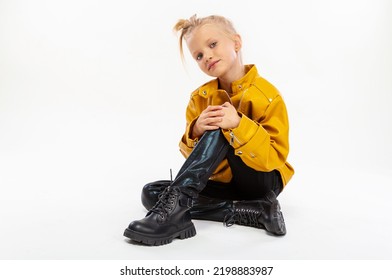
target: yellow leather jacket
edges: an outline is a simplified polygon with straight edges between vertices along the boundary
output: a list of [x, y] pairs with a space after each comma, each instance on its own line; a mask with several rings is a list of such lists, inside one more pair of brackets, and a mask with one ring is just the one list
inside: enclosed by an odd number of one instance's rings
[[[193, 126], [201, 112], [210, 104], [217, 105], [223, 104], [224, 98], [222, 94], [228, 96], [241, 117], [239, 127], [229, 130], [221, 129], [225, 137], [234, 149], [236, 155], [240, 157], [244, 163], [255, 170], [267, 172], [278, 169], [282, 177], [283, 184], [286, 185], [294, 173], [292, 166], [286, 161], [289, 151], [289, 122], [286, 107], [281, 95], [275, 87], [259, 75], [255, 65], [246, 65], [246, 73], [244, 77], [232, 83], [232, 92], [229, 96], [225, 91], [218, 89], [218, 80], [214, 79], [203, 85], [192, 93], [186, 112], [186, 130], [179, 144], [181, 153], [187, 158], [198, 140], [190, 138]], [[230, 182], [232, 174], [228, 163], [225, 159], [218, 167], [210, 179], [221, 182]]]

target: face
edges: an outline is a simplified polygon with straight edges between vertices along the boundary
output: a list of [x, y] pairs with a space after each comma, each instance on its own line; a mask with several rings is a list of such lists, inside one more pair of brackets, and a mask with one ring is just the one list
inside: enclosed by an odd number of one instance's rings
[[202, 71], [208, 75], [215, 77], [222, 78], [229, 76], [232, 71], [235, 72], [237, 68], [242, 66], [238, 52], [241, 46], [241, 40], [239, 35], [234, 35], [230, 38], [227, 34], [223, 32], [221, 27], [209, 24], [206, 24], [193, 30], [191, 34], [187, 36], [185, 41], [192, 56], [195, 60]]

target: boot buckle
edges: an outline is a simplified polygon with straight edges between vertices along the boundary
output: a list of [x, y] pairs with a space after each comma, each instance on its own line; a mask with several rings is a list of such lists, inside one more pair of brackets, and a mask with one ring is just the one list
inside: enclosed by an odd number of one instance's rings
[[179, 202], [181, 206], [185, 206], [189, 208], [193, 207], [193, 205], [194, 203], [192, 198], [190, 197], [184, 197], [184, 196], [180, 198]]

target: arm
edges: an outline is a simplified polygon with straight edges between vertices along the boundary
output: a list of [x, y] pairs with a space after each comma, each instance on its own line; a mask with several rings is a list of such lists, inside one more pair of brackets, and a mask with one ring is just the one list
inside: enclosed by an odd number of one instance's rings
[[241, 157], [244, 163], [256, 170], [268, 172], [283, 166], [286, 162], [289, 150], [289, 143], [288, 139], [289, 125], [286, 107], [280, 94], [270, 103], [262, 117], [257, 120], [252, 120], [243, 113], [238, 127], [232, 129], [224, 130], [224, 134], [229, 143], [234, 147], [236, 155]]
[[187, 158], [192, 151], [199, 138], [192, 135], [194, 125], [200, 113], [200, 112], [199, 108], [195, 106], [195, 103], [193, 98], [191, 98], [186, 109], [186, 127], [185, 132], [183, 135], [179, 144], [180, 150], [183, 155], [183, 156]]

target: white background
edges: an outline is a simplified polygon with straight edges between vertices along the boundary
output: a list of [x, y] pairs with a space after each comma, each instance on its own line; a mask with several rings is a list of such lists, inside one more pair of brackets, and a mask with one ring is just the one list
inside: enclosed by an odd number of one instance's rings
[[[392, 3], [386, 0], [279, 1], [209, 1], [205, 0], [175, 1], [78, 0], [56, 1], [0, 0], [0, 259], [297, 259], [388, 259], [392, 258], [391, 179], [392, 133], [390, 108], [392, 89]], [[195, 15], [221, 14], [232, 20], [242, 36], [244, 62], [256, 64], [260, 73], [281, 91], [289, 111], [291, 150], [289, 160], [297, 172], [280, 197], [288, 231], [284, 238], [273, 237], [258, 229], [236, 226], [227, 229], [219, 223], [195, 221], [198, 234], [193, 238], [158, 247], [147, 247], [128, 243], [122, 234], [129, 222], [143, 217], [146, 213], [140, 202], [140, 190], [145, 183], [160, 179], [168, 179], [170, 167], [175, 175], [183, 161], [178, 145], [185, 123], [185, 110], [190, 92], [210, 78], [201, 73], [185, 49], [186, 61], [182, 65], [177, 40], [171, 29], [178, 19]]]

